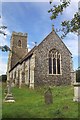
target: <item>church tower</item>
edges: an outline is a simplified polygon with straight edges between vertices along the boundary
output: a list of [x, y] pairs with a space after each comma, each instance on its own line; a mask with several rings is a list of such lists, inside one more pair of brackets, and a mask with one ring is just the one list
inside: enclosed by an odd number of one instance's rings
[[19, 33], [15, 32], [13, 32], [11, 37], [10, 46], [11, 52], [10, 50], [8, 61], [8, 71], [13, 68], [20, 59], [26, 54], [27, 54], [28, 50], [27, 45], [27, 33], [24, 34], [20, 32]]

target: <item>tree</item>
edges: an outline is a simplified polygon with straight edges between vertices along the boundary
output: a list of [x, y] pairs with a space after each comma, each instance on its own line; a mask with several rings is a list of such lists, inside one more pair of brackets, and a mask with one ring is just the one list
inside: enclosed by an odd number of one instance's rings
[[76, 82], [80, 82], [80, 69], [79, 69], [77, 70], [76, 71]]
[[[80, 25], [80, 16], [79, 12], [77, 12], [73, 15], [75, 16], [70, 20], [66, 20], [61, 22], [61, 24], [62, 28], [57, 30], [56, 28], [56, 32], [62, 31], [63, 33], [61, 37], [62, 38], [63, 38], [70, 32], [79, 34], [77, 33], [79, 33]], [[69, 0], [63, 0], [61, 4], [57, 5], [53, 5], [51, 9], [47, 11], [49, 12], [47, 13], [51, 13], [51, 17], [50, 18], [51, 20], [55, 20], [59, 14], [62, 14], [65, 8], [66, 8], [70, 5], [71, 1]], [[6, 45], [4, 46], [0, 46], [0, 48], [3, 52], [8, 51], [10, 51], [10, 48]], [[3, 34], [5, 37], [6, 33], [5, 34], [4, 29], [8, 29], [7, 28], [6, 26], [0, 26], [0, 34]], [[54, 0], [51, 0], [50, 3], [52, 6], [53, 1]], [[1, 19], [1, 15], [0, 17]], [[79, 9], [80, 11], [80, 8]]]
[[[63, 33], [61, 37], [62, 38], [63, 38], [70, 32], [79, 34], [77, 33], [79, 33], [80, 25], [80, 16], [79, 12], [77, 12], [73, 15], [75, 16], [70, 20], [66, 20], [61, 22], [62, 29], [56, 30], [57, 32], [62, 31]], [[53, 5], [52, 8], [47, 12], [50, 13], [51, 13], [50, 19], [53, 20], [55, 20], [59, 14], [62, 14], [65, 8], [67, 8], [70, 4], [71, 3], [70, 0], [66, 0], [68, 1], [65, 0], [63, 1], [62, 2], [62, 3], [58, 5]], [[51, 4], [54, 2], [50, 1], [50, 5]]]
[[[7, 26], [2, 25], [1, 27], [0, 25], [0, 34], [4, 35], [4, 36], [8, 35], [3, 31], [8, 28], [7, 27]], [[10, 51], [11, 51], [9, 47], [6, 45], [2, 46], [0, 46], [0, 48], [3, 52], [7, 51], [5, 52]], [[1, 19], [1, 15], [0, 17]]]
[[[0, 25], [0, 34], [3, 34], [4, 36], [7, 35], [4, 31], [6, 28], [7, 30], [7, 26], [2, 25], [1, 27]], [[1, 20], [1, 16], [0, 14], [0, 18]]]
[[10, 51], [11, 51], [10, 48], [6, 45], [2, 46], [0, 46], [0, 48], [3, 52], [7, 51], [5, 52]]

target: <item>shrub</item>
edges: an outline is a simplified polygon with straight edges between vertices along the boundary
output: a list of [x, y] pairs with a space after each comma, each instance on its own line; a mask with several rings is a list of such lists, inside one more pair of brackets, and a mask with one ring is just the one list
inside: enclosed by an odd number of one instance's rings
[[6, 82], [7, 78], [7, 75], [1, 75], [0, 77], [0, 81], [5, 82]]

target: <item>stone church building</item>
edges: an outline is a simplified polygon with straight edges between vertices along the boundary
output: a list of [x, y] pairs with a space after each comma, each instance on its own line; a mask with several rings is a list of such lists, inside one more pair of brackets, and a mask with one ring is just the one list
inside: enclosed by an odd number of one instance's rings
[[66, 85], [71, 84], [72, 79], [72, 70], [73, 72], [72, 65], [72, 55], [68, 48], [66, 46], [56, 33], [53, 29], [50, 34], [45, 37], [45, 38], [39, 45], [35, 46], [34, 47], [33, 49], [28, 52], [27, 41], [27, 34], [25, 33], [26, 34], [21, 33], [13, 32], [11, 38], [10, 47], [11, 51], [9, 53], [8, 64], [7, 75], [7, 79], [10, 80], [20, 87], [21, 87], [22, 83], [23, 84], [27, 85], [29, 88], [33, 88], [37, 86], [48, 85]]

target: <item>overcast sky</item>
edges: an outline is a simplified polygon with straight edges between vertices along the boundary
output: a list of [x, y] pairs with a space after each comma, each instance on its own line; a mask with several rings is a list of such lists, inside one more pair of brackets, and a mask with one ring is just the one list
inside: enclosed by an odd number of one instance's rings
[[[38, 45], [51, 31], [52, 29], [52, 24], [54, 24], [55, 29], [58, 28], [60, 28], [60, 22], [67, 19], [68, 20], [72, 18], [74, 13], [78, 10], [78, 0], [75, 1], [77, 2], [72, 1], [70, 6], [66, 9], [64, 11], [63, 15], [59, 15], [57, 19], [53, 21], [50, 20], [50, 15], [47, 11], [51, 8], [51, 4], [50, 6], [49, 2], [5, 2], [8, 0], [3, 0], [6, 1], [1, 4], [3, 5], [0, 4], [1, 7], [2, 5], [2, 9], [0, 7], [0, 15], [2, 11], [2, 21], [0, 18], [0, 25], [2, 24], [7, 26], [9, 28], [6, 30], [7, 36], [5, 37], [1, 35], [0, 36], [0, 45], [6, 45], [10, 46], [10, 38], [13, 30], [14, 31], [19, 32], [28, 33], [28, 43], [29, 51], [33, 46], [34, 48], [34, 42], [37, 42]], [[78, 39], [77, 35], [70, 33], [63, 41], [69, 49], [71, 51], [73, 58], [73, 65], [74, 69], [77, 69], [78, 65]], [[6, 72], [7, 67], [8, 53], [0, 51], [0, 75], [3, 74], [7, 73]], [[59, 0], [57, 0], [57, 2], [55, 2], [56, 0], [54, 0], [54, 5], [55, 4], [59, 4], [58, 3]], [[60, 34], [59, 35], [60, 37]]]

